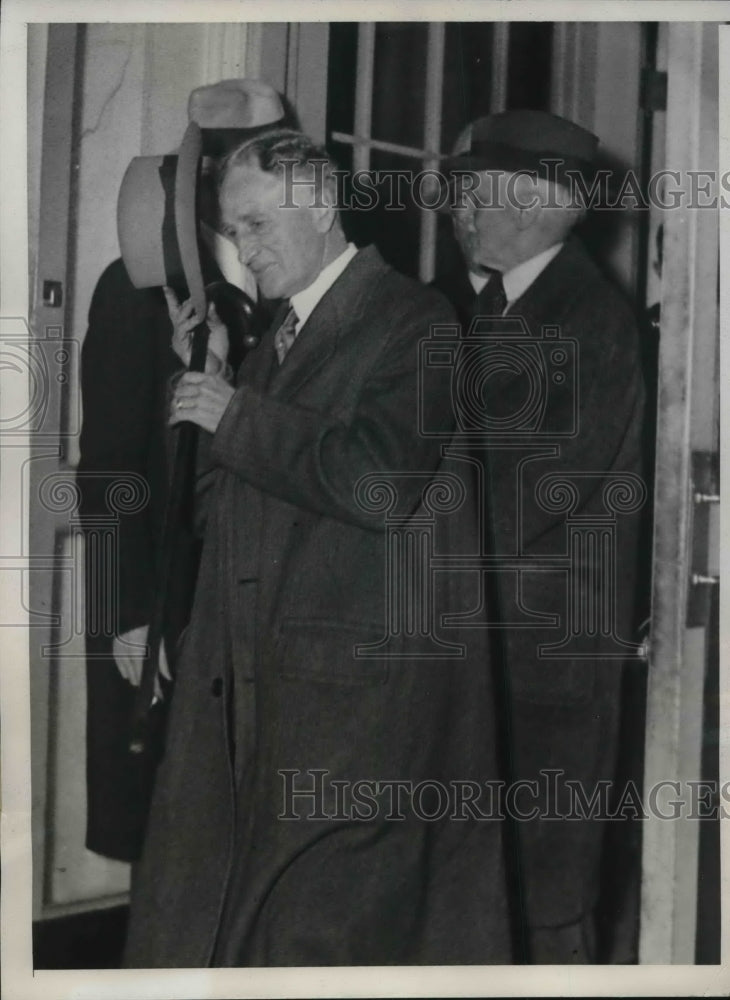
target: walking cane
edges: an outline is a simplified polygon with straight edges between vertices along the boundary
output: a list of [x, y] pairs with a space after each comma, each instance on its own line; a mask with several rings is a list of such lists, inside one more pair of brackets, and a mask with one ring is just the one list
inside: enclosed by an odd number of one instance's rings
[[[142, 754], [148, 749], [161, 750], [151, 746], [152, 710], [156, 700], [155, 682], [158, 677], [158, 663], [169, 621], [169, 599], [176, 554], [181, 533], [187, 528], [192, 533], [196, 457], [199, 428], [192, 422], [184, 421], [179, 425], [172, 478], [164, 515], [161, 542], [161, 551], [155, 597], [147, 638], [147, 650], [133, 712], [129, 750], [135, 754]], [[221, 318], [227, 325], [229, 337], [239, 334], [242, 356], [258, 344], [256, 305], [250, 297], [236, 287], [225, 282], [216, 282], [205, 287], [206, 298], [215, 302]], [[209, 335], [208, 323], [204, 319], [193, 331], [189, 371], [202, 372], [205, 368]], [[195, 584], [194, 573], [189, 573], [183, 582], [187, 598], [184, 604], [190, 608]], [[167, 655], [168, 663], [175, 665], [171, 649]]]
[[[192, 501], [190, 497], [199, 428], [186, 420], [179, 426], [172, 478], [163, 520], [160, 563], [153, 607], [148, 630], [146, 655], [144, 661], [141, 680], [135, 699], [131, 726], [130, 751], [136, 754], [143, 754], [149, 747], [151, 712], [156, 697], [155, 685], [161, 648], [163, 643], [167, 614], [167, 606], [176, 540], [182, 525], [182, 519]], [[193, 330], [192, 349], [189, 371], [202, 372], [205, 368], [209, 330], [207, 322], [203, 321]]]

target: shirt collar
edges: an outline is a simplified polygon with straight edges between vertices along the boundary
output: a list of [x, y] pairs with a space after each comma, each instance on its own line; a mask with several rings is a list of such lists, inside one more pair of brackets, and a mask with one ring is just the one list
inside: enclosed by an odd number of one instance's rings
[[348, 243], [347, 248], [336, 258], [325, 267], [308, 287], [292, 296], [289, 304], [295, 309], [297, 316], [296, 333], [300, 331], [317, 305], [344, 270], [359, 250], [353, 243]]
[[[503, 284], [508, 305], [522, 296], [563, 247], [563, 242], [559, 242], [513, 268], [502, 275]], [[477, 294], [483, 289], [490, 277], [469, 272], [469, 280]]]

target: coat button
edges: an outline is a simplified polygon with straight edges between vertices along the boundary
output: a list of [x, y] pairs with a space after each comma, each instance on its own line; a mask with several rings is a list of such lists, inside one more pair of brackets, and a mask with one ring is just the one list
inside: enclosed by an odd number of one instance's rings
[[223, 682], [221, 677], [215, 677], [211, 684], [211, 694], [215, 697], [221, 697], [223, 690]]

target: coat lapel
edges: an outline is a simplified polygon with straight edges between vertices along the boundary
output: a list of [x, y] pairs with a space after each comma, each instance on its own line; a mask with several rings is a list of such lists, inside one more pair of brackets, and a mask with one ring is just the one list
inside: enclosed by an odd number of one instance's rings
[[[257, 350], [264, 352], [271, 360], [269, 382], [263, 391], [282, 400], [292, 400], [302, 387], [311, 382], [335, 354], [340, 337], [348, 337], [363, 310], [366, 299], [385, 265], [373, 246], [360, 251], [320, 301], [303, 327], [289, 351], [283, 365], [279, 366], [272, 342], [280, 321], [274, 324]], [[262, 581], [259, 599], [259, 609], [263, 620], [268, 620], [280, 582], [280, 573], [283, 567], [274, 563], [272, 555], [282, 548], [282, 539], [291, 529], [294, 508], [271, 496], [264, 494], [259, 558], [266, 571], [260, 568], [256, 574]]]
[[521, 297], [510, 304], [506, 315], [523, 316], [533, 336], [540, 336], [542, 324], [559, 325], [572, 307], [573, 300], [579, 295], [596, 269], [577, 238], [572, 237]]
[[365, 297], [376, 281], [378, 272], [385, 266], [375, 247], [368, 247], [359, 251], [317, 305], [298, 334], [282, 365], [274, 368], [269, 387], [271, 394], [280, 398], [291, 398], [321, 370], [336, 350], [340, 337], [353, 323], [362, 310]]

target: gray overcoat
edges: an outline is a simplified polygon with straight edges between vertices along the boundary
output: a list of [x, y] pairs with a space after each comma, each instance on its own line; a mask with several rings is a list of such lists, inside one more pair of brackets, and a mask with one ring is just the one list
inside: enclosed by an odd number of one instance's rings
[[[360, 251], [308, 319], [280, 370], [275, 366], [272, 331], [244, 363], [237, 390], [212, 440], [204, 550], [192, 621], [184, 637], [170, 716], [167, 748], [158, 778], [145, 850], [133, 886], [127, 966], [305, 965], [509, 962], [499, 823], [462, 808], [444, 813], [437, 782], [495, 779], [491, 678], [481, 649], [460, 659], [402, 656], [433, 648], [419, 644], [418, 627], [403, 629], [385, 657], [356, 659], [352, 649], [384, 638], [389, 596], [384, 519], [375, 491], [357, 503], [354, 488], [364, 474], [396, 473], [398, 513], [423, 512], [423, 483], [440, 466], [441, 441], [419, 434], [419, 344], [434, 323], [454, 322], [444, 298], [389, 269], [372, 247]], [[373, 808], [363, 784], [353, 806], [355, 782], [431, 782], [421, 788], [418, 813], [393, 800], [392, 790]], [[441, 391], [429, 390], [420, 411], [427, 423], [448, 425], [449, 394], [447, 382]], [[447, 579], [440, 584], [439, 611], [461, 606]], [[450, 520], [455, 530], [469, 531], [464, 511]], [[286, 799], [285, 789], [316, 794]]]

